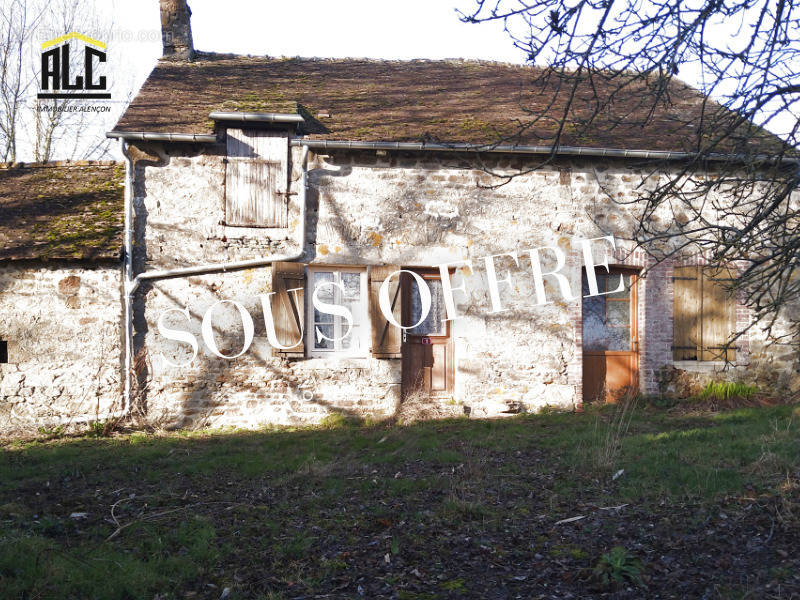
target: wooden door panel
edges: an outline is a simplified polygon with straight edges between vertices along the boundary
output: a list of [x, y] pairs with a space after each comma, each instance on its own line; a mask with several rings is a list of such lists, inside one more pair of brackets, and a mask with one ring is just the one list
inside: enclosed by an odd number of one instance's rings
[[[413, 392], [420, 392], [429, 396], [451, 396], [453, 392], [454, 373], [453, 352], [453, 343], [450, 332], [450, 322], [444, 321], [445, 315], [442, 303], [437, 301], [436, 294], [442, 291], [438, 272], [432, 271], [420, 270], [419, 274], [428, 282], [434, 298], [429, 316], [417, 327], [408, 330], [403, 334], [402, 347], [402, 393], [404, 397]], [[416, 290], [416, 281], [405, 273], [401, 281], [403, 322], [406, 326], [420, 322], [421, 315], [417, 313], [420, 307]]]
[[447, 392], [447, 346], [443, 344], [430, 345], [432, 357], [431, 392]]
[[600, 401], [615, 402], [622, 393], [631, 387], [638, 387], [638, 377], [637, 356], [633, 353], [617, 352], [615, 353], [598, 353], [584, 354], [583, 361], [583, 398], [585, 402]]
[[583, 402], [602, 401], [605, 385], [606, 365], [605, 356], [584, 354], [583, 359]]
[[635, 385], [636, 381], [635, 356], [631, 353], [624, 354], [610, 354], [605, 356], [606, 364], [606, 371], [605, 384], [607, 396], [614, 398], [623, 388], [627, 388]]

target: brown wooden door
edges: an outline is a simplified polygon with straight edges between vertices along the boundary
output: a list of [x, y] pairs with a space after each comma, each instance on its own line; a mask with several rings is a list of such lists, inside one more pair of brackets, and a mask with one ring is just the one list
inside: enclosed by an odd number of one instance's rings
[[624, 289], [616, 293], [587, 297], [589, 290], [585, 272], [583, 278], [583, 312], [582, 321], [583, 343], [583, 401], [616, 401], [624, 390], [638, 387], [638, 371], [639, 367], [637, 317], [637, 274], [629, 269], [611, 267], [610, 274], [603, 269], [596, 270], [599, 293], [618, 290], [621, 276], [625, 284]]
[[445, 321], [446, 317], [441, 281], [438, 272], [428, 271], [416, 271], [425, 281], [431, 294], [431, 308], [426, 318], [422, 320], [422, 308], [416, 280], [405, 272], [401, 279], [403, 325], [418, 325], [403, 332], [402, 347], [402, 394], [404, 398], [413, 392], [420, 392], [431, 397], [448, 397], [453, 395], [454, 374], [453, 353], [453, 345], [451, 335], [451, 322]]

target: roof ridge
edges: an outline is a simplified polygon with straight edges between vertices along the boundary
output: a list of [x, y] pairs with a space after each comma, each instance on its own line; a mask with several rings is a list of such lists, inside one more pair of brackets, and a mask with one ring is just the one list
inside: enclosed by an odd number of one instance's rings
[[[340, 64], [350, 62], [359, 62], [390, 65], [423, 64], [474, 65], [504, 67], [542, 71], [546, 71], [552, 69], [558, 72], [563, 70], [565, 74], [573, 75], [578, 71], [577, 67], [562, 65], [558, 66], [510, 62], [488, 59], [457, 57], [435, 58], [420, 57], [407, 59], [397, 58], [381, 58], [360, 56], [337, 57], [288, 55], [248, 54], [196, 51], [195, 61], [179, 61], [169, 58], [159, 58], [159, 64], [190, 66], [197, 63], [212, 62], [219, 60], [227, 60], [248, 59], [256, 61], [265, 61], [286, 62], [294, 60], [312, 63]], [[617, 76], [624, 75], [638, 77], [654, 77], [656, 73], [646, 73], [630, 68], [617, 69], [609, 68], [594, 68], [591, 72]], [[698, 94], [705, 95], [701, 90], [687, 83], [675, 75], [670, 75], [669, 79]]]
[[[309, 62], [332, 63], [340, 63], [356, 61], [380, 64], [407, 64], [411, 63], [426, 64], [434, 63], [459, 64], [476, 64], [490, 66], [506, 66], [518, 68], [544, 69], [544, 66], [487, 59], [457, 57], [435, 58], [418, 57], [406, 59], [398, 58], [382, 58], [359, 56], [338, 57], [287, 55], [267, 55], [227, 53], [196, 51], [195, 60], [191, 62], [181, 61], [181, 64], [201, 63], [205, 61], [241, 59], [285, 61], [295, 60]], [[176, 61], [169, 59], [159, 59], [159, 61], [175, 65]]]

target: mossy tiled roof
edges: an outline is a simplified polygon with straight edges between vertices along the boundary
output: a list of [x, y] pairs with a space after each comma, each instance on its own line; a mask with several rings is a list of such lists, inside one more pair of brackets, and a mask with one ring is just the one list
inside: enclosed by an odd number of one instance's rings
[[123, 218], [124, 167], [120, 164], [108, 162], [82, 162], [78, 163], [51, 163], [42, 165], [0, 166], [0, 260], [31, 259], [112, 259], [119, 258], [122, 244]]
[[[489, 144], [549, 145], [562, 114], [572, 84], [556, 75], [544, 81], [542, 68], [476, 61], [388, 61], [361, 59], [287, 59], [199, 53], [194, 62], [160, 60], [115, 128], [119, 132], [213, 133], [212, 111], [299, 112], [307, 119], [305, 134], [310, 138], [363, 141], [396, 141]], [[607, 101], [610, 83], [600, 73], [591, 83], [581, 82], [560, 144], [599, 148], [695, 151], [703, 95], [673, 78], [649, 119], [645, 118], [653, 103], [653, 88], [635, 80], [589, 123], [597, 103]], [[749, 130], [732, 143], [750, 145], [753, 134]]]

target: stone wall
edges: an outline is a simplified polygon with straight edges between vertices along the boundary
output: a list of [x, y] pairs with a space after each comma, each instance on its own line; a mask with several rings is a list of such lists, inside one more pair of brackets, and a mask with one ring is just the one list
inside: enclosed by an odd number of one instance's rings
[[[146, 359], [140, 366], [139, 377], [149, 419], [154, 423], [169, 426], [280, 424], [288, 425], [315, 422], [332, 413], [356, 416], [388, 417], [393, 414], [399, 400], [400, 360], [371, 358], [360, 360], [306, 359], [296, 360], [274, 357], [267, 339], [259, 295], [271, 292], [271, 269], [267, 267], [229, 273], [160, 281], [144, 291], [138, 307], [144, 311], [141, 320], [137, 319], [137, 339], [143, 340]], [[255, 322], [255, 337], [249, 350], [239, 358], [229, 360], [213, 355], [202, 342], [200, 324], [204, 315], [218, 300], [235, 300], [242, 304]], [[234, 355], [243, 348], [242, 318], [231, 304], [214, 307], [213, 318], [215, 341], [221, 354]], [[188, 308], [191, 319], [174, 311], [165, 317], [165, 325], [191, 332], [199, 341], [199, 354], [189, 366], [191, 351], [187, 344], [168, 340], [159, 334], [157, 322], [164, 310]]]
[[[455, 394], [450, 401], [475, 416], [493, 416], [513, 410], [536, 410], [544, 405], [575, 406], [582, 402], [581, 255], [579, 240], [610, 235], [629, 237], [636, 217], [632, 207], [610, 201], [631, 200], [658, 181], [648, 166], [617, 160], [574, 159], [541, 165], [536, 157], [495, 157], [478, 165], [472, 158], [455, 154], [348, 152], [310, 155], [307, 233], [305, 264], [430, 266], [455, 262], [454, 287], [465, 283], [468, 294], [456, 294], [459, 316], [453, 327], [456, 355]], [[266, 343], [263, 320], [256, 319], [256, 339], [252, 349], [235, 360], [218, 359], [204, 350], [191, 367], [172, 368], [161, 358], [182, 352], [159, 336], [155, 324], [165, 309], [189, 307], [192, 318], [183, 325], [198, 337], [202, 313], [218, 299], [238, 299], [255, 318], [260, 312], [256, 296], [271, 290], [270, 268], [162, 281], [143, 290], [136, 302], [137, 347], [144, 359], [140, 380], [149, 414], [171, 423], [253, 424], [263, 422], [292, 423], [316, 421], [330, 413], [383, 417], [394, 414], [400, 401], [400, 359], [332, 360], [275, 358]], [[172, 156], [162, 153], [159, 163], [141, 163], [136, 170], [137, 268], [152, 270], [246, 259], [297, 249], [300, 194], [291, 195], [289, 230], [235, 228], [224, 226], [224, 147]], [[610, 263], [651, 268], [639, 284], [640, 390], [657, 394], [664, 390], [664, 369], [672, 366], [672, 263], [656, 265], [641, 250], [630, 254], [622, 243]], [[548, 277], [548, 305], [536, 306], [529, 249], [543, 246], [559, 246], [568, 257], [564, 270], [575, 298], [566, 302]], [[507, 255], [495, 258], [499, 277], [510, 273], [514, 286], [501, 288], [504, 311], [493, 313], [488, 297], [484, 257], [517, 251], [518, 265]], [[242, 326], [235, 311], [229, 315], [230, 326], [220, 331], [238, 349]], [[300, 148], [292, 148], [291, 192], [298, 192]], [[736, 370], [701, 364], [699, 368], [717, 378], [733, 378]], [[751, 359], [748, 334], [737, 365], [745, 371]], [[487, 174], [484, 168], [500, 173], [528, 172], [507, 181]], [[737, 312], [740, 325], [748, 320], [744, 308]], [[771, 350], [765, 350], [759, 364], [771, 361]], [[552, 264], [548, 252], [542, 253], [545, 270]], [[601, 259], [607, 246], [597, 243], [597, 256]]]
[[0, 338], [8, 343], [8, 363], [0, 365], [0, 432], [6, 433], [80, 421], [85, 417], [102, 419], [106, 414], [121, 407], [121, 329], [120, 272], [119, 266], [82, 266], [31, 262], [0, 264]]
[[[455, 287], [465, 280], [468, 295], [456, 295], [460, 316], [453, 326], [456, 354], [455, 401], [476, 416], [492, 416], [514, 409], [534, 410], [547, 404], [571, 407], [581, 402], [581, 350], [580, 283], [582, 259], [578, 240], [629, 231], [631, 218], [623, 208], [608, 206], [607, 193], [631, 196], [645, 173], [618, 162], [565, 161], [540, 168], [493, 189], [485, 186], [499, 183], [464, 157], [443, 155], [387, 155], [350, 152], [324, 156], [312, 154], [309, 166], [308, 239], [303, 262], [314, 264], [432, 266], [447, 262], [456, 263]], [[256, 339], [252, 349], [242, 357], [227, 362], [204, 351], [190, 368], [171, 368], [163, 359], [166, 340], [157, 333], [156, 321], [164, 309], [190, 307], [191, 323], [174, 313], [198, 338], [202, 313], [218, 299], [239, 299], [254, 317], [260, 313], [255, 296], [271, 290], [269, 266], [258, 270], [162, 281], [143, 291], [137, 301], [137, 348], [143, 348], [147, 363], [140, 377], [149, 413], [172, 423], [250, 424], [265, 421], [289, 423], [317, 420], [331, 411], [380, 417], [391, 415], [399, 403], [400, 362], [397, 358], [356, 361], [285, 360], [272, 357], [264, 337], [263, 321], [256, 320]], [[159, 269], [253, 258], [296, 248], [299, 195], [291, 196], [289, 231], [224, 227], [224, 156], [218, 151], [165, 157], [159, 164], [146, 163], [136, 169], [137, 245], [139, 268]], [[564, 301], [555, 285], [547, 285], [549, 304], [536, 307], [528, 249], [556, 245], [567, 254], [566, 274], [576, 299]], [[670, 357], [671, 323], [661, 323], [642, 346], [642, 385], [655, 390], [655, 371]], [[517, 251], [519, 266], [508, 257], [496, 258], [499, 277], [510, 271], [514, 289], [502, 289], [504, 311], [491, 313], [483, 257]], [[641, 281], [639, 315], [642, 332], [650, 327], [649, 319], [666, 314], [663, 298], [664, 275]], [[526, 165], [517, 159], [501, 158], [487, 167], [512, 172]], [[629, 256], [621, 251], [612, 262], [644, 267], [644, 253]], [[299, 149], [293, 149], [292, 191], [299, 191]], [[237, 314], [231, 314], [232, 330], [242, 330]], [[552, 261], [546, 251], [542, 254], [545, 270]], [[473, 270], [462, 263], [471, 259]], [[606, 246], [598, 245], [600, 258]]]
[[[610, 200], [634, 200], [642, 187], [655, 185], [648, 167], [617, 160], [561, 160], [544, 165], [531, 158], [496, 156], [480, 164], [460, 154], [343, 152], [309, 155], [305, 263], [313, 265], [425, 267], [453, 263], [453, 288], [466, 287], [455, 295], [459, 318], [454, 321], [455, 387], [453, 396], [438, 403], [442, 413], [492, 416], [553, 405], [570, 408], [582, 403], [581, 240], [609, 235], [628, 237], [636, 217], [631, 208]], [[263, 268], [165, 280], [141, 285], [134, 302], [135, 408], [153, 423], [175, 426], [315, 423], [332, 414], [386, 418], [401, 412], [401, 362], [400, 358], [330, 359], [275, 356], [268, 343], [259, 295], [272, 292], [272, 268]], [[103, 418], [122, 405], [123, 334], [120, 269], [114, 265], [20, 261], [0, 264], [0, 339], [8, 343], [9, 364], [0, 364], [0, 432]], [[288, 229], [239, 228], [224, 225], [224, 148], [173, 146], [138, 152], [134, 191], [136, 272], [228, 262], [299, 251], [300, 149], [292, 148]], [[725, 379], [753, 383], [775, 395], [800, 391], [797, 354], [787, 339], [776, 344], [758, 323], [740, 341], [735, 364], [672, 362], [673, 263], [655, 264], [643, 251], [628, 252], [622, 242], [609, 263], [649, 269], [639, 284], [638, 308], [640, 389], [646, 393], [692, 394], [710, 381]], [[212, 355], [200, 340], [198, 357], [189, 365], [186, 343], [171, 342], [158, 332], [157, 320], [169, 310], [166, 322], [200, 339], [201, 316], [219, 300], [238, 300], [255, 321], [255, 339], [249, 350], [231, 361]], [[537, 305], [531, 266], [531, 248], [559, 247], [567, 257], [564, 270], [574, 297], [566, 301], [552, 279], [546, 278], [547, 305]], [[215, 337], [222, 353], [236, 353], [242, 344], [242, 319], [229, 303], [215, 308]], [[494, 311], [489, 298], [485, 258], [493, 256], [499, 280], [510, 276], [511, 286], [500, 285], [502, 310]], [[783, 311], [772, 334], [786, 334], [800, 316], [796, 305]], [[736, 310], [737, 328], [749, 325], [751, 313], [742, 304]], [[508, 181], [487, 174], [485, 168], [497, 173], [527, 172]], [[554, 265], [551, 251], [541, 252], [545, 272]], [[598, 260], [608, 248], [599, 241], [595, 246]], [[697, 256], [683, 259], [682, 265], [704, 261]], [[173, 309], [189, 309], [189, 318]]]

